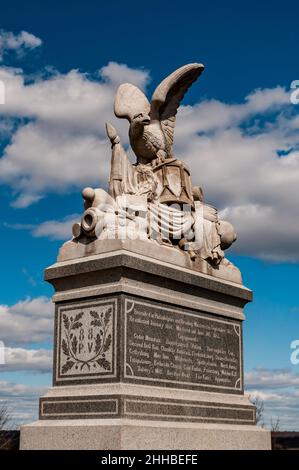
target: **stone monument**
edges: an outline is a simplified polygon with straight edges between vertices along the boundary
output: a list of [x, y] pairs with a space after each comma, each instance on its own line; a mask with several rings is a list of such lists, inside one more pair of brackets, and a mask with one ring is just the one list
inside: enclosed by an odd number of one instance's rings
[[187, 90], [203, 71], [203, 65], [195, 63], [181, 67], [169, 76], [156, 88], [150, 104], [141, 90], [131, 84], [122, 84], [117, 90], [114, 109], [116, 117], [128, 119], [130, 144], [136, 156], [136, 162], [131, 164], [115, 128], [108, 122], [106, 128], [112, 151], [109, 190], [87, 188], [83, 189], [84, 210], [81, 221], [73, 226], [73, 238], [61, 247], [57, 262], [45, 270], [45, 279], [54, 286], [55, 317], [53, 387], [40, 400], [39, 421], [21, 427], [21, 448], [29, 449], [270, 449], [270, 433], [255, 425], [255, 408], [244, 394], [242, 328], [244, 305], [252, 299], [252, 292], [243, 286], [240, 271], [225, 258], [224, 251], [237, 239], [233, 226], [220, 218], [217, 209], [206, 203], [202, 188], [193, 186], [189, 168], [173, 154], [173, 140], [177, 110]]

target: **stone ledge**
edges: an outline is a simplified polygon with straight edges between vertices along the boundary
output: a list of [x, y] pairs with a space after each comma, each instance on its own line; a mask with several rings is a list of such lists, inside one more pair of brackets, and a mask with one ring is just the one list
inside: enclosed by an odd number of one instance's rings
[[180, 291], [178, 296], [172, 289], [161, 286], [160, 287], [152, 284], [146, 284], [141, 281], [126, 278], [118, 282], [106, 283], [102, 285], [97, 285], [89, 287], [79, 288], [75, 290], [71, 289], [72, 288], [55, 293], [52, 299], [55, 303], [85, 299], [92, 297], [104, 297], [104, 296], [123, 293], [123, 294], [134, 295], [147, 299], [158, 299], [162, 302], [189, 309], [198, 310], [220, 316], [244, 320], [245, 316], [241, 306], [231, 304], [227, 307], [223, 301], [210, 298], [208, 299], [195, 292], [193, 294]]
[[84, 396], [92, 396], [121, 395], [140, 396], [158, 398], [163, 398], [169, 400], [176, 400], [199, 401], [210, 403], [214, 403], [233, 404], [239, 406], [247, 406], [251, 404], [247, 395], [241, 394], [232, 394], [199, 390], [191, 390], [179, 388], [173, 388], [160, 386], [150, 386], [137, 384], [133, 384], [121, 382], [116, 383], [96, 384], [64, 385], [54, 386], [50, 388], [43, 398], [53, 398], [68, 397], [72, 398]]
[[98, 255], [111, 253], [123, 250], [129, 253], [140, 255], [145, 255], [150, 258], [161, 261], [165, 261], [175, 266], [190, 269], [193, 271], [210, 275], [214, 277], [233, 281], [242, 285], [242, 277], [239, 269], [232, 265], [213, 268], [209, 263], [202, 259], [198, 259], [192, 262], [189, 255], [178, 248], [162, 245], [152, 240], [142, 240], [138, 239], [134, 240], [126, 239], [111, 239], [103, 240], [97, 239], [86, 243], [81, 243], [75, 240], [71, 240], [65, 243], [60, 249], [57, 262], [60, 262]]
[[[197, 288], [231, 297], [235, 297], [243, 301], [244, 304], [252, 300], [252, 291], [242, 285], [229, 281], [221, 279], [189, 269], [175, 266], [173, 264], [151, 258], [146, 256], [138, 255], [122, 250], [114, 252], [96, 255], [69, 261], [58, 262], [46, 269], [45, 274], [45, 280], [51, 283], [60, 290], [63, 290], [58, 282], [62, 279], [72, 278], [73, 284], [75, 278], [81, 275], [85, 276], [89, 275], [89, 286], [96, 281], [92, 279], [92, 273], [97, 273], [97, 282], [99, 282], [99, 273], [110, 272], [115, 269], [122, 270], [118, 272], [118, 276], [129, 277], [134, 273], [138, 276], [142, 275], [162, 279], [162, 285], [165, 285], [165, 279], [180, 284], [188, 285]], [[73, 287], [77, 287], [75, 283]]]
[[21, 427], [21, 450], [140, 450], [189, 450], [271, 450], [271, 432], [252, 425], [241, 425], [194, 423], [182, 423], [158, 421], [116, 420], [87, 419], [81, 420], [43, 420]]

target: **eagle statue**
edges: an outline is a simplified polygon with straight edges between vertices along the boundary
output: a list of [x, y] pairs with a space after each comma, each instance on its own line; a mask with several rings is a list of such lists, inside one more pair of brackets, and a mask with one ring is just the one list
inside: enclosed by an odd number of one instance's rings
[[204, 65], [197, 63], [193, 63], [184, 66], [176, 70], [161, 82], [154, 92], [150, 103], [142, 91], [137, 87], [129, 83], [125, 83], [119, 86], [116, 94], [114, 110], [115, 114], [118, 118], [126, 118], [130, 122], [129, 135], [130, 143], [133, 150], [137, 157], [139, 163], [147, 163], [157, 159], [162, 163], [166, 159], [173, 158], [173, 151], [172, 149], [176, 115], [181, 102], [186, 92], [192, 84], [200, 75], [204, 69]]
[[[75, 239], [88, 241], [113, 239], [148, 240], [186, 252], [194, 266], [198, 263], [199, 269], [212, 270], [216, 274], [220, 269], [229, 271], [231, 264], [224, 258], [224, 252], [236, 239], [234, 227], [228, 222], [220, 219], [217, 209], [205, 203], [202, 188], [193, 185], [190, 171], [187, 165], [173, 154], [173, 142], [177, 111], [187, 91], [205, 69], [201, 63], [192, 63], [181, 67], [164, 79], [156, 88], [150, 102], [139, 88], [129, 83], [121, 84], [117, 89], [114, 106], [115, 115], [119, 118], [126, 118], [129, 122], [129, 138], [131, 147], [137, 158], [137, 162], [132, 164], [114, 126], [110, 123], [106, 123], [106, 131], [111, 144], [111, 165], [108, 192], [100, 188], [85, 188], [82, 192], [85, 210], [80, 223], [74, 225], [73, 232]], [[203, 268], [201, 262], [207, 263]]]

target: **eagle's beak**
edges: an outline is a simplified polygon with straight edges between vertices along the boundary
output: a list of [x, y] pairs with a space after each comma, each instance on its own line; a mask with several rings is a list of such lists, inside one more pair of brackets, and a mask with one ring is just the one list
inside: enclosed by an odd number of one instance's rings
[[142, 118], [142, 122], [144, 125], [148, 125], [150, 122], [150, 117], [148, 116], [144, 116], [143, 120]]

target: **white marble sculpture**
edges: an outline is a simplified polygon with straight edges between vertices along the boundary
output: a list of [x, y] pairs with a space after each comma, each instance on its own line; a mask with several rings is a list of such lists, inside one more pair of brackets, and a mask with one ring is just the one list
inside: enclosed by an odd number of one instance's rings
[[109, 122], [105, 125], [112, 147], [111, 169], [108, 193], [101, 189], [84, 188], [83, 193], [85, 211], [79, 224], [74, 224], [73, 233], [76, 242], [87, 244], [99, 240], [117, 239], [144, 240], [154, 241], [158, 244], [180, 250], [195, 263], [199, 260], [206, 262], [214, 269], [236, 269], [224, 257], [224, 251], [237, 239], [233, 226], [228, 222], [220, 220], [217, 210], [204, 202], [203, 191], [199, 188], [192, 185], [190, 172], [186, 165], [175, 157], [173, 151], [173, 140], [177, 110], [187, 90], [200, 75], [204, 69], [204, 65], [195, 63], [183, 66], [170, 75], [156, 88], [150, 104], [142, 91], [132, 84], [126, 83], [119, 86], [116, 94], [114, 111], [117, 118], [127, 118], [130, 124], [129, 131], [130, 144], [137, 158], [136, 164], [131, 164], [114, 127]]

